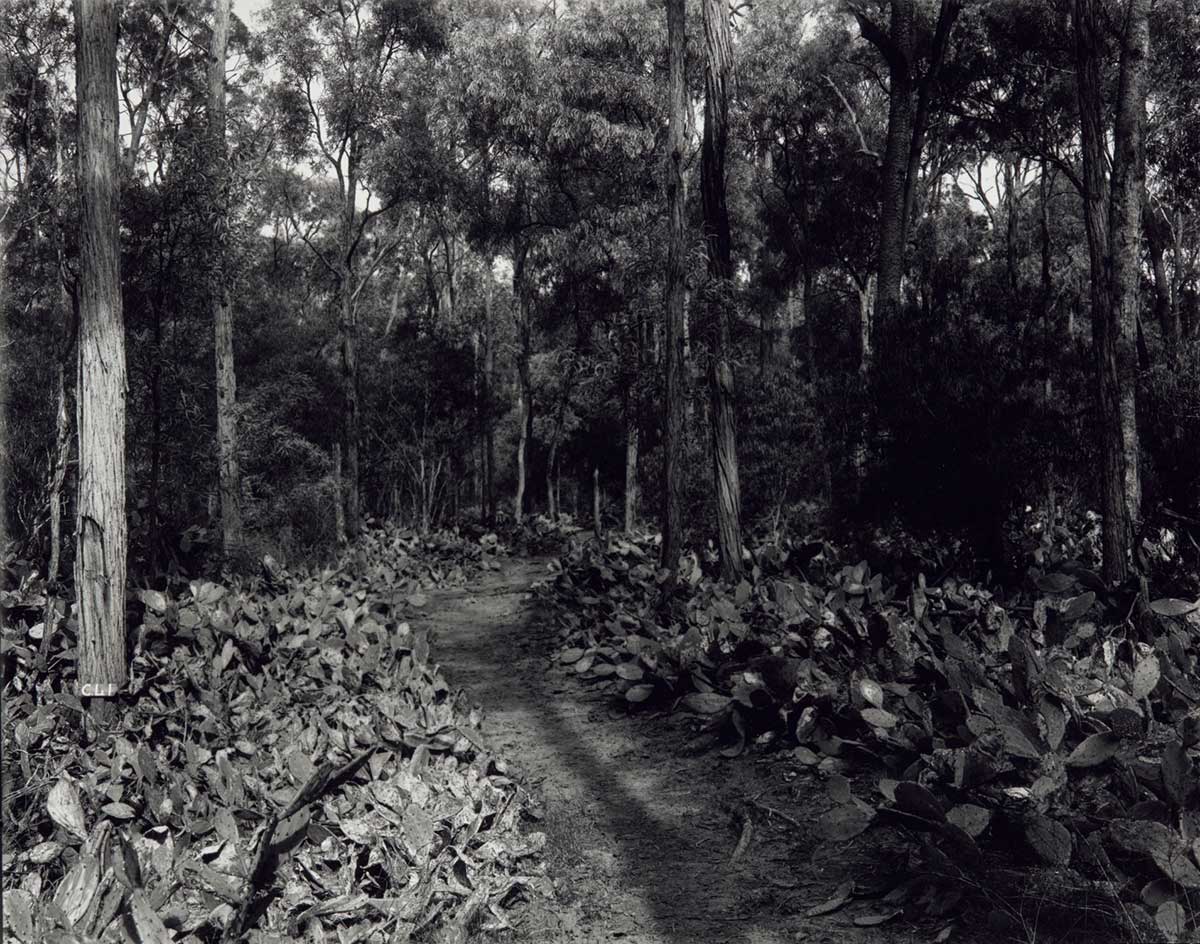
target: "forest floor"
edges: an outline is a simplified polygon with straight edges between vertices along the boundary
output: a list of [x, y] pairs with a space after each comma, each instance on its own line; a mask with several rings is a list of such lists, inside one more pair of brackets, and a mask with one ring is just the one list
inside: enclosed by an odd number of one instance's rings
[[852, 919], [889, 910], [880, 902], [863, 902], [820, 917], [806, 917], [805, 911], [830, 899], [845, 882], [867, 883], [887, 852], [865, 837], [833, 849], [821, 842], [814, 820], [831, 805], [816, 775], [799, 769], [787, 752], [726, 758], [716, 750], [688, 751], [695, 721], [654, 712], [632, 714], [605, 695], [592, 694], [553, 659], [556, 634], [539, 612], [529, 588], [547, 573], [545, 560], [514, 559], [465, 588], [431, 593], [425, 619], [432, 630], [432, 650], [450, 681], [484, 709], [483, 733], [542, 800], [541, 820], [528, 828], [547, 833], [546, 859], [558, 900], [533, 902], [515, 917], [517, 941], [651, 944], [804, 942], [811, 944], [930, 941], [937, 931], [909, 926], [857, 927]]

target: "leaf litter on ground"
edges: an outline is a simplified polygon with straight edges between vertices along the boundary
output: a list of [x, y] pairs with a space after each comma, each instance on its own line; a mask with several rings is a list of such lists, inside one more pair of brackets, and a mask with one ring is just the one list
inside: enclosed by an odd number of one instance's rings
[[[1155, 600], [1140, 623], [1128, 623], [1129, 591], [1107, 587], [1091, 568], [1072, 559], [1034, 564], [1022, 589], [1005, 597], [950, 574], [935, 585], [919, 574], [900, 583], [872, 571], [865, 561], [849, 564], [829, 542], [767, 542], [756, 549], [750, 574], [732, 586], [710, 577], [697, 554], [687, 556], [674, 576], [658, 565], [654, 535], [641, 534], [576, 545], [561, 556], [540, 593], [561, 635], [560, 657], [582, 682], [608, 692], [635, 712], [647, 705], [687, 710], [735, 756], [755, 743], [786, 746], [801, 769], [883, 778], [869, 803], [849, 795], [842, 780], [830, 781], [832, 807], [817, 819], [820, 836], [846, 843], [880, 823], [899, 827], [912, 836], [912, 862], [933, 888], [916, 905], [940, 920], [967, 889], [989, 896], [1016, 895], [1046, 869], [1043, 907], [1069, 913], [1080, 893], [1089, 896], [1098, 919], [1111, 921], [1118, 935], [1178, 926], [1176, 904], [1191, 922], [1198, 918], [1187, 889], [1200, 873], [1200, 797], [1190, 752], [1200, 741], [1199, 612], [1188, 600]], [[1174, 892], [1143, 909], [1137, 892], [1148, 880], [1165, 876]], [[891, 911], [866, 917], [881, 922], [897, 916]]]
[[265, 561], [262, 575], [225, 584], [204, 580], [133, 594], [131, 693], [117, 701], [119, 723], [85, 741], [73, 688], [74, 628], [62, 620], [49, 664], [42, 672], [27, 633], [45, 604], [45, 588], [28, 564], [7, 562], [18, 589], [5, 592], [5, 771], [4, 909], [11, 933], [20, 941], [291, 941], [319, 926], [330, 936], [368, 942], [506, 928], [508, 907], [519, 897], [549, 889], [540, 858], [543, 835], [521, 829], [529, 797], [479, 735], [480, 713], [449, 687], [431, 655], [419, 612], [430, 590], [462, 585], [504, 549], [494, 537], [479, 543], [446, 533], [424, 537], [382, 527], [368, 531], [333, 568], [292, 575], [274, 561]]

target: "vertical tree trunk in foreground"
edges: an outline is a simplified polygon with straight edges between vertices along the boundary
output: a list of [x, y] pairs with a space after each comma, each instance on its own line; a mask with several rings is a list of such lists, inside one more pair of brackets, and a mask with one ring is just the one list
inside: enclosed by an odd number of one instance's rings
[[222, 551], [227, 558], [244, 544], [240, 494], [240, 475], [237, 452], [236, 385], [233, 337], [233, 316], [228, 291], [227, 250], [230, 174], [226, 137], [226, 54], [230, 14], [230, 0], [216, 0], [213, 23], [208, 78], [208, 122], [210, 157], [213, 163], [211, 185], [213, 192], [212, 216], [214, 245], [210, 269], [210, 302], [213, 314], [217, 402], [218, 479], [221, 511]]
[[76, 43], [76, 85], [78, 94], [81, 228], [80, 247], [80, 323], [78, 345], [77, 419], [79, 455], [75, 575], [79, 624], [78, 688], [81, 696], [104, 697], [114, 695], [126, 684], [125, 613], [127, 534], [125, 491], [125, 418], [126, 370], [119, 271], [119, 170], [117, 148], [117, 98], [116, 77], [117, 9], [115, 0], [76, 0], [74, 8]]
[[1145, 191], [1145, 160], [1144, 137], [1146, 94], [1145, 81], [1149, 58], [1149, 20], [1151, 0], [1129, 0], [1124, 36], [1122, 41], [1120, 77], [1114, 133], [1109, 230], [1109, 251], [1112, 277], [1110, 286], [1112, 313], [1119, 327], [1117, 364], [1120, 382], [1119, 411], [1122, 447], [1125, 458], [1124, 495], [1130, 521], [1131, 539], [1135, 536], [1141, 520], [1140, 448], [1136, 414], [1137, 360], [1135, 351], [1123, 343], [1126, 338], [1136, 338], [1140, 327], [1139, 310], [1142, 202]]
[[737, 580], [742, 574], [742, 537], [740, 515], [740, 490], [734, 405], [735, 383], [728, 352], [730, 346], [729, 307], [733, 302], [731, 232], [726, 196], [725, 164], [728, 126], [728, 86], [733, 54], [726, 0], [703, 0], [703, 24], [705, 35], [705, 115], [702, 152], [701, 185], [709, 280], [708, 313], [711, 332], [710, 396], [712, 407], [712, 448], [718, 524], [718, 541], [722, 573], [725, 580]]
[[1111, 180], [1106, 172], [1103, 87], [1101, 81], [1103, 30], [1096, 0], [1075, 0], [1073, 11], [1083, 167], [1084, 208], [1090, 260], [1093, 343], [1096, 360], [1103, 524], [1104, 577], [1111, 582], [1122, 582], [1129, 576], [1129, 556], [1140, 511], [1139, 453], [1136, 422], [1136, 312], [1142, 191], [1144, 184], [1144, 156], [1142, 134], [1145, 95], [1144, 78], [1149, 45], [1149, 0], [1125, 0], [1123, 6], [1119, 84], [1115, 120]]
[[686, 111], [685, 64], [685, 0], [666, 0], [669, 72], [669, 134], [665, 176], [669, 224], [669, 235], [665, 298], [665, 410], [663, 454], [664, 502], [662, 521], [662, 565], [674, 575], [682, 550], [683, 422], [685, 409], [683, 384], [684, 344], [685, 243], [684, 126]]

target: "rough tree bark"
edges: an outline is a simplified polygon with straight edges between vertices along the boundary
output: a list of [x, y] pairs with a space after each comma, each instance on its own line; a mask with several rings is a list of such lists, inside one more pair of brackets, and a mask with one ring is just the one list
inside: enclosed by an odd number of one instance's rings
[[557, 496], [556, 482], [558, 449], [560, 444], [568, 406], [578, 367], [579, 359], [575, 352], [571, 352], [571, 361], [564, 379], [549, 446], [545, 472], [545, 478], [547, 494], [547, 511], [552, 521], [558, 522], [560, 512]]
[[685, 0], [666, 0], [669, 73], [669, 130], [665, 177], [669, 225], [669, 235], [665, 295], [665, 410], [663, 456], [664, 500], [662, 519], [662, 565], [674, 575], [682, 550], [682, 461], [685, 411], [683, 382], [684, 352], [685, 234], [684, 224], [686, 196], [683, 173], [686, 102], [685, 69]]
[[335, 539], [339, 548], [345, 546], [347, 542], [347, 532], [345, 515], [344, 489], [341, 442], [335, 442], [333, 448], [333, 468], [335, 499]]
[[[1146, 93], [1145, 82], [1149, 56], [1149, 17], [1151, 0], [1130, 0], [1122, 45], [1112, 167], [1109, 236], [1111, 265], [1110, 302], [1123, 339], [1132, 327], [1135, 338], [1140, 328], [1139, 311], [1142, 199], [1145, 192], [1145, 161], [1144, 138]], [[1125, 464], [1124, 489], [1131, 530], [1135, 534], [1141, 519], [1140, 451], [1136, 415], [1137, 359], [1118, 355], [1117, 362], [1120, 379], [1120, 424]]]
[[733, 54], [726, 0], [704, 0], [702, 7], [705, 38], [705, 101], [701, 172], [701, 190], [709, 282], [707, 296], [711, 345], [710, 384], [712, 449], [718, 525], [718, 542], [723, 578], [736, 581], [742, 574], [742, 533], [740, 515], [740, 492], [734, 400], [735, 382], [729, 357], [730, 337], [729, 307], [732, 303], [733, 275], [730, 223], [726, 195], [726, 161], [728, 126], [728, 90]]
[[518, 236], [514, 243], [512, 287], [513, 291], [513, 315], [518, 337], [517, 364], [517, 413], [519, 428], [516, 459], [517, 467], [517, 477], [514, 501], [514, 520], [518, 525], [523, 521], [526, 485], [527, 456], [532, 420], [532, 384], [530, 368], [531, 343], [526, 275], [526, 265], [528, 257], [528, 244]]
[[863, 17], [859, 17], [860, 27], [864, 36], [881, 50], [888, 67], [889, 83], [889, 109], [885, 148], [881, 172], [880, 213], [877, 252], [877, 320], [886, 321], [899, 307], [904, 255], [905, 221], [908, 170], [913, 139], [913, 113], [912, 42], [914, 11], [914, 0], [891, 0], [889, 31], [884, 33]]
[[495, 480], [496, 455], [492, 398], [495, 380], [495, 341], [493, 327], [493, 289], [492, 260], [489, 256], [485, 261], [484, 310], [484, 364], [481, 388], [482, 406], [484, 417], [485, 463], [484, 481], [485, 503], [485, 519], [490, 528], [496, 521], [496, 503]]
[[[1040, 274], [1039, 306], [1043, 332], [1043, 392], [1045, 409], [1049, 410], [1053, 399], [1053, 377], [1052, 370], [1058, 340], [1052, 330], [1053, 288], [1052, 267], [1053, 249], [1051, 239], [1049, 204], [1054, 179], [1049, 175], [1048, 163], [1044, 158], [1041, 163], [1039, 182]], [[1053, 457], [1047, 462], [1045, 475], [1048, 519], [1052, 528], [1056, 520], [1057, 510], [1056, 482]]]
[[859, 301], [859, 329], [860, 353], [858, 369], [862, 393], [862, 410], [859, 428], [852, 455], [855, 484], [861, 496], [869, 470], [870, 434], [871, 415], [868, 391], [874, 356], [873, 341], [876, 315], [879, 310], [876, 299], [876, 273], [869, 273], [864, 281], [855, 280]]
[[1125, 0], [1121, 19], [1121, 47], [1111, 177], [1106, 170], [1103, 86], [1101, 76], [1105, 27], [1096, 0], [1075, 0], [1073, 10], [1077, 91], [1080, 113], [1085, 221], [1090, 256], [1093, 341], [1096, 363], [1103, 516], [1104, 577], [1111, 582], [1123, 582], [1129, 575], [1129, 555], [1140, 512], [1139, 448], [1136, 421], [1136, 343], [1141, 203], [1144, 180], [1143, 120], [1145, 95], [1144, 78], [1149, 46], [1149, 0]]
[[359, 411], [357, 345], [358, 327], [356, 297], [355, 225], [357, 220], [358, 156], [357, 142], [352, 138], [349, 142], [346, 181], [344, 194], [341, 241], [344, 251], [338, 287], [340, 314], [338, 321], [343, 416], [342, 435], [345, 454], [343, 469], [343, 496], [346, 537], [352, 541], [360, 532], [359, 434]]
[[58, 329], [60, 333], [55, 377], [56, 435], [48, 478], [48, 496], [50, 545], [46, 576], [46, 602], [43, 615], [43, 634], [39, 647], [39, 663], [44, 668], [49, 655], [51, 641], [57, 626], [57, 604], [62, 537], [63, 496], [65, 492], [71, 445], [71, 409], [66, 382], [67, 372], [75, 355], [78, 318], [75, 290], [68, 287], [62, 215], [64, 203], [61, 109], [55, 108], [55, 168], [54, 239], [58, 278], [56, 288]]
[[852, 7], [863, 37], [879, 49], [888, 67], [889, 85], [889, 109], [887, 133], [881, 173], [881, 194], [877, 257], [877, 295], [875, 321], [884, 325], [899, 307], [908, 232], [914, 210], [916, 187], [929, 123], [932, 115], [936, 86], [948, 49], [952, 28], [962, 8], [962, 0], [941, 0], [927, 65], [922, 75], [916, 75], [915, 50], [915, 0], [891, 0], [889, 27], [886, 32], [858, 8]]
[[1156, 319], [1159, 323], [1167, 356], [1173, 360], [1178, 357], [1181, 334], [1177, 307], [1173, 302], [1172, 284], [1166, 268], [1165, 257], [1168, 247], [1170, 226], [1154, 208], [1143, 193], [1142, 222], [1153, 275], [1154, 305]]
[[79, 625], [78, 681], [81, 696], [104, 697], [115, 695], [127, 682], [125, 607], [127, 528], [125, 502], [125, 425], [126, 369], [119, 269], [119, 178], [117, 123], [116, 51], [118, 14], [116, 0], [76, 0], [74, 7], [79, 128], [79, 165], [81, 224], [79, 263], [80, 322], [78, 344], [77, 420], [79, 454], [75, 576]]
[[228, 261], [229, 199], [231, 176], [226, 139], [226, 55], [230, 15], [230, 0], [215, 0], [208, 74], [208, 109], [209, 155], [212, 162], [210, 185], [214, 190], [211, 210], [214, 244], [210, 268], [210, 302], [213, 312], [217, 407], [218, 474], [223, 554], [228, 558], [244, 545], [241, 503], [236, 407], [236, 380], [233, 337], [233, 316], [228, 291]]
[[640, 429], [640, 407], [637, 389], [637, 379], [646, 366], [646, 348], [645, 339], [646, 319], [636, 319], [626, 318], [623, 323], [624, 355], [622, 359], [623, 370], [622, 393], [622, 413], [625, 436], [625, 452], [622, 526], [626, 533], [632, 533], [636, 524], [639, 495], [638, 464]]

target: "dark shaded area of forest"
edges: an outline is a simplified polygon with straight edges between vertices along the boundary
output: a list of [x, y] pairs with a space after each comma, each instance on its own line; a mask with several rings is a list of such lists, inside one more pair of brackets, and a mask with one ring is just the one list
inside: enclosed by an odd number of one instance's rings
[[[248, 27], [235, 16], [229, 42], [227, 225], [218, 232], [207, 142], [205, 9], [133, 3], [123, 8], [118, 56], [121, 141], [121, 296], [128, 363], [128, 489], [132, 560], [151, 571], [181, 553], [180, 540], [221, 548], [211, 281], [217, 239], [235, 328], [240, 505], [250, 543], [286, 556], [326, 553], [336, 541], [335, 451], [363, 514], [428, 527], [453, 520], [567, 511], [589, 518], [597, 472], [603, 527], [657, 521], [664, 499], [661, 473], [667, 228], [663, 190], [668, 98], [662, 10], [642, 3], [557, 10], [391, 4], [363, 8], [354, 31], [299, 4], [274, 4]], [[903, 148], [901, 284], [880, 287], [885, 186], [896, 130], [890, 111], [888, 11], [786, 2], [734, 14], [725, 165], [730, 263], [719, 279], [706, 262], [702, 159], [705, 51], [699, 30], [687, 48], [684, 138], [686, 326], [681, 457], [687, 543], [716, 538], [708, 376], [717, 311], [729, 346], [744, 527], [814, 533], [845, 520], [960, 536], [997, 569], [1016, 563], [1016, 540], [1033, 521], [1080, 527], [1086, 509], [1102, 512], [1099, 435], [1075, 42], [1070, 11], [1050, 4], [945, 4], [939, 13], [919, 8], [909, 29], [910, 128]], [[72, 295], [77, 266], [76, 126], [69, 11], [57, 4], [18, 3], [5, 8], [8, 358], [6, 508], [11, 536], [44, 558], [49, 554], [48, 483], [75, 467], [55, 442], [59, 366], [69, 415], [76, 392]], [[1133, 284], [1137, 323], [1121, 323], [1121, 371], [1136, 405], [1142, 502], [1130, 520], [1158, 522], [1159, 508], [1194, 517], [1196, 266], [1193, 18], [1181, 4], [1152, 10], [1153, 53], [1145, 64], [1145, 178]], [[1116, 120], [1121, 36], [1107, 21], [1096, 37], [1101, 127]], [[355, 432], [348, 443], [346, 341], [354, 348]]]
[[[3, 879], [29, 930], [100, 937], [123, 907], [145, 943], [162, 927], [209, 942], [375, 908], [373, 935], [391, 921], [419, 940], [504, 930], [512, 902], [547, 893], [516, 864], [543, 851], [520, 832], [532, 801], [475, 737], [480, 719], [441, 676], [420, 621], [429, 593], [472, 585], [513, 555], [554, 557], [538, 603], [555, 628], [553, 658], [626, 710], [685, 709], [729, 758], [779, 747], [828, 787], [823, 836], [848, 843], [883, 822], [906, 835], [924, 833], [921, 894], [978, 898], [965, 876], [995, 868], [1016, 895], [1018, 864], [1074, 869], [1120, 932], [1191, 934], [1200, 849], [1195, 773], [1200, 526], [1200, 16], [1191, 0], [431, 0], [74, 0], [11, 0], [0, 8], [0, 308], [3, 360], [3, 581], [6, 756], [40, 818], [24, 823], [22, 862], [47, 867]], [[362, 863], [352, 909], [278, 897], [279, 843], [324, 842], [309, 819], [322, 797], [404, 777], [403, 854], [419, 882]], [[235, 885], [188, 865], [186, 919], [166, 910], [173, 859], [154, 893], [108, 867], [109, 848], [169, 827], [226, 842]], [[126, 735], [195, 695], [204, 737], [162, 728], [161, 778]], [[296, 655], [310, 707], [326, 682], [360, 711], [297, 720], [285, 688]], [[488, 855], [473, 890], [447, 857], [452, 838]], [[259, 739], [299, 738], [301, 752], [258, 762]], [[343, 834], [368, 855], [367, 804]], [[257, 697], [289, 720], [279, 730], [244, 706]], [[219, 797], [181, 814], [204, 777]], [[116, 839], [90, 837], [85, 820], [103, 814]], [[470, 797], [471, 817], [450, 811], [445, 796]], [[360, 718], [395, 733], [372, 745]], [[126, 759], [136, 774], [136, 803], [121, 782]], [[89, 869], [107, 877], [83, 897]], [[68, 737], [68, 710], [88, 722]]]

